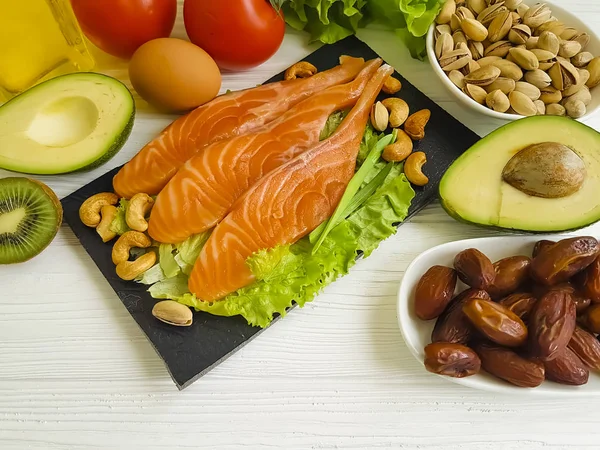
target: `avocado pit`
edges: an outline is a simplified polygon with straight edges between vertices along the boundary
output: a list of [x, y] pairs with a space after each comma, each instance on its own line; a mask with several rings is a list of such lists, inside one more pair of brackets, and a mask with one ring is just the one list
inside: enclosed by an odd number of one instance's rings
[[586, 178], [586, 165], [580, 156], [568, 146], [555, 142], [543, 142], [525, 147], [511, 158], [502, 171], [502, 179], [511, 186], [528, 195], [545, 198], [560, 198], [569, 196], [580, 190]]

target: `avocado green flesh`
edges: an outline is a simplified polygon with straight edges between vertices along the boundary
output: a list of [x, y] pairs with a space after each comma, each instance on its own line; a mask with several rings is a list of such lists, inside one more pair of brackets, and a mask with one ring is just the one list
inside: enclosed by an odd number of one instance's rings
[[130, 134], [135, 114], [135, 105], [131, 94], [124, 84], [113, 78], [95, 73], [77, 73], [57, 77], [33, 87], [0, 107], [0, 168], [26, 173], [39, 174], [56, 174], [91, 169], [105, 162], [118, 152]]
[[[460, 220], [480, 225], [525, 231], [541, 232], [562, 231], [581, 228], [600, 220], [600, 133], [572, 119], [553, 116], [535, 116], [513, 122], [498, 129], [476, 143], [452, 164], [443, 177], [440, 184], [440, 196], [442, 205], [450, 215]], [[586, 166], [587, 175], [579, 191], [566, 197], [549, 199], [527, 195], [502, 180], [502, 171], [507, 162], [519, 151], [528, 146], [539, 142], [558, 142], [571, 148], [581, 157]]]

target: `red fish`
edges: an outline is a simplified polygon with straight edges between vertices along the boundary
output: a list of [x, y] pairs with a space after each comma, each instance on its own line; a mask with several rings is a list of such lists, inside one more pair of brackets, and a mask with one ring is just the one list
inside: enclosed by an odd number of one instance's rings
[[360, 58], [345, 57], [340, 65], [310, 77], [272, 83], [253, 88], [222, 95], [173, 122], [158, 136], [141, 149], [134, 158], [124, 165], [113, 179], [113, 189], [119, 196], [129, 198], [138, 193], [157, 194], [185, 162], [203, 147], [217, 141], [251, 132], [270, 122], [301, 101], [326, 88], [353, 80], [364, 65], [364, 60]]
[[382, 63], [382, 59], [374, 59], [367, 64], [353, 82], [331, 87], [302, 101], [278, 119], [271, 122], [258, 132], [235, 137], [214, 143], [206, 147], [185, 163], [159, 194], [151, 214], [148, 231], [152, 238], [163, 243], [178, 243], [193, 235], [213, 227], [227, 214], [234, 202], [256, 182], [268, 173], [319, 142], [319, 136], [331, 114], [354, 105], [377, 69]]
[[229, 213], [215, 228], [200, 254], [191, 273], [188, 285], [191, 292], [204, 301], [213, 302], [253, 282], [255, 278], [246, 263], [247, 258], [257, 251], [294, 243], [312, 231], [333, 213], [355, 171], [356, 159], [372, 106], [385, 80], [394, 70], [388, 65], [383, 65], [368, 83], [357, 103], [332, 136], [271, 172], [256, 183], [238, 200]]

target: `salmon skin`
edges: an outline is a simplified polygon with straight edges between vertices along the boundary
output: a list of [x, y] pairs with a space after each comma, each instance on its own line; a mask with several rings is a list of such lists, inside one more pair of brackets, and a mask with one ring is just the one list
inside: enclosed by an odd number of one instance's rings
[[184, 163], [200, 149], [213, 142], [250, 132], [273, 120], [299, 102], [326, 88], [353, 80], [365, 64], [363, 58], [344, 57], [341, 64], [331, 69], [314, 75], [310, 77], [272, 83], [249, 89], [225, 94], [179, 118], [162, 131], [160, 135], [142, 148], [113, 178], [113, 187], [116, 194], [122, 197], [129, 198], [138, 193], [157, 194]]
[[367, 85], [357, 103], [332, 136], [271, 172], [256, 183], [238, 200], [230, 212], [214, 229], [194, 265], [188, 284], [191, 293], [201, 300], [213, 302], [255, 281], [254, 277], [246, 263], [247, 258], [257, 251], [294, 243], [309, 233], [332, 215], [355, 171], [357, 155], [372, 106], [386, 78], [394, 71], [387, 63], [380, 68]]
[[162, 243], [177, 243], [215, 226], [227, 213], [236, 200], [257, 181], [268, 173], [319, 142], [320, 134], [331, 114], [354, 105], [369, 81], [383, 61], [378, 58], [369, 62], [352, 82], [331, 87], [306, 99], [266, 126], [259, 132], [238, 136], [211, 144], [187, 161], [159, 194], [151, 213], [148, 232], [153, 239]]

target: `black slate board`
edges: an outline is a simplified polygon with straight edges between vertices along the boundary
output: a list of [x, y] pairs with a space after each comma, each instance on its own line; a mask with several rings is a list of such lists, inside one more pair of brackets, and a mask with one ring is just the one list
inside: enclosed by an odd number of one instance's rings
[[[62, 200], [65, 219], [135, 320], [144, 332], [163, 361], [179, 389], [183, 389], [217, 365], [264, 330], [249, 326], [242, 317], [220, 317], [201, 312], [195, 314], [192, 327], [174, 327], [161, 323], [151, 315], [152, 306], [157, 302], [146, 291], [146, 286], [121, 280], [115, 273], [115, 268], [111, 260], [111, 246], [102, 243], [94, 230], [83, 225], [78, 216], [79, 207], [85, 199], [99, 192], [112, 191], [112, 178], [120, 168], [116, 168], [80, 189]], [[426, 138], [415, 145], [415, 151], [425, 151], [428, 161], [424, 170], [431, 182], [423, 188], [415, 188], [416, 195], [409, 211], [410, 218], [435, 198], [441, 177], [450, 164], [462, 153], [480, 138], [438, 106], [396, 72], [402, 83], [402, 89], [397, 95], [405, 100], [413, 112], [427, 107], [431, 112], [431, 118], [426, 130]], [[379, 57], [372, 49], [355, 37], [349, 37], [335, 44], [324, 46], [305, 58], [321, 71], [331, 68], [338, 64], [340, 54], [370, 59]], [[284, 77], [282, 72], [267, 82], [278, 81]]]

